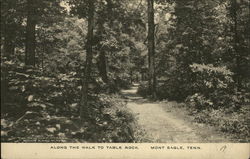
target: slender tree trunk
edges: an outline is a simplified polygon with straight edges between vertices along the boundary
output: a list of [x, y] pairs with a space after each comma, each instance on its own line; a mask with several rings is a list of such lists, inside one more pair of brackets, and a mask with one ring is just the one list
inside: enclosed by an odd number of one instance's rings
[[88, 0], [88, 30], [87, 37], [86, 50], [87, 56], [86, 54], [85, 72], [84, 70], [83, 85], [82, 94], [80, 110], [80, 116], [82, 121], [87, 118], [89, 117], [89, 113], [88, 96], [89, 89], [88, 87], [91, 77], [92, 60], [93, 56], [92, 49], [93, 43], [93, 39], [94, 21], [94, 13], [95, 11], [94, 0]]
[[98, 24], [98, 30], [99, 40], [98, 47], [100, 54], [99, 52], [98, 61], [98, 69], [101, 77], [104, 82], [108, 84], [109, 83], [108, 79], [108, 75], [107, 60], [106, 53], [102, 47], [101, 43], [99, 43], [103, 40], [104, 30], [104, 22], [101, 18]]
[[26, 65], [30, 65], [35, 66], [35, 47], [36, 49], [35, 42], [36, 44], [35, 37], [36, 39], [35, 34], [36, 23], [35, 10], [35, 4], [34, 0], [28, 0], [27, 3], [28, 3], [27, 8], [28, 12], [27, 17], [26, 36], [26, 40], [25, 57], [25, 63]]
[[234, 49], [235, 53], [234, 51], [235, 57], [235, 70], [236, 72], [235, 77], [237, 85], [237, 89], [240, 89], [241, 85], [241, 75], [240, 60], [241, 62], [240, 58], [239, 45], [238, 47], [239, 43], [238, 28], [238, 20], [237, 16], [239, 15], [237, 15], [238, 7], [237, 0], [233, 0], [232, 3], [232, 17], [234, 24], [233, 28], [234, 36]]
[[[103, 81], [109, 86], [110, 84], [108, 76], [108, 56], [107, 58], [106, 53], [102, 48], [101, 44], [99, 44], [99, 50], [100, 52], [99, 57], [98, 61], [99, 60], [98, 68], [100, 73], [100, 75]], [[98, 27], [98, 33], [100, 37], [100, 41], [102, 41], [104, 33], [104, 27], [105, 19], [103, 19], [98, 20], [100, 21]], [[107, 4], [107, 12], [109, 17], [112, 17], [112, 2], [110, 0], [106, 0]], [[107, 19], [109, 23], [109, 26], [112, 27], [112, 21], [111, 19]]]
[[108, 76], [107, 60], [105, 51], [100, 50], [99, 61], [99, 69], [100, 75], [103, 81], [107, 84], [109, 83]]
[[154, 99], [155, 97], [156, 99], [156, 84], [155, 67], [155, 40], [154, 35], [155, 31], [154, 16], [154, 0], [148, 0], [148, 52], [149, 70], [149, 90]]

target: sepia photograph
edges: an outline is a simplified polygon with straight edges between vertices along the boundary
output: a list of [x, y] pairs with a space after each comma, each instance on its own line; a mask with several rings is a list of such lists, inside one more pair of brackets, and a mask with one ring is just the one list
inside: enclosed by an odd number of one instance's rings
[[[77, 145], [63, 145], [67, 143], [82, 144], [92, 143], [96, 146], [79, 146], [84, 149], [102, 149], [101, 144], [106, 144], [104, 149], [139, 149], [140, 144], [153, 144], [148, 147], [152, 150], [198, 150], [203, 148], [198, 144], [225, 143], [244, 144], [249, 150], [250, 134], [250, 0], [1, 0], [1, 145], [6, 143], [5, 149], [9, 143], [35, 144], [49, 144], [49, 149], [80, 149]], [[222, 145], [217, 147], [221, 152], [227, 149], [227, 145]], [[113, 145], [117, 143], [130, 145], [126, 146]], [[191, 145], [181, 145], [176, 143], [188, 143]]]

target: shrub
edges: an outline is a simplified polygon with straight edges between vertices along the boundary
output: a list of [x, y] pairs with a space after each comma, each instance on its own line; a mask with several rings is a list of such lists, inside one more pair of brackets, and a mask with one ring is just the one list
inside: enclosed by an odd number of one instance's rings
[[90, 106], [91, 110], [90, 120], [96, 125], [96, 127], [89, 131], [93, 131], [93, 133], [97, 135], [95, 138], [90, 139], [90, 142], [134, 142], [134, 131], [133, 129], [135, 120], [134, 115], [127, 110], [126, 105], [120, 98], [119, 96], [115, 95], [110, 96], [103, 94], [99, 94], [101, 95], [98, 95], [93, 98]]
[[249, 115], [250, 109], [249, 111], [249, 106], [244, 106], [241, 108], [236, 112], [233, 112], [229, 110], [224, 108], [216, 109], [208, 109], [197, 112], [198, 111], [193, 112], [195, 117], [195, 121], [199, 122], [200, 123], [207, 123], [213, 126], [219, 127], [217, 128], [223, 132], [224, 132], [232, 134], [237, 138], [246, 142], [250, 141], [250, 131], [249, 122], [250, 120]]
[[213, 107], [213, 102], [205, 97], [204, 96], [204, 95], [197, 93], [193, 95], [188, 97], [186, 100], [190, 107], [195, 109], [200, 110], [207, 108], [209, 108]]
[[189, 96], [186, 101], [188, 101], [192, 106], [192, 104], [196, 105], [196, 108], [200, 108], [198, 109], [209, 107], [217, 108], [222, 107], [239, 107], [240, 103], [239, 99], [236, 93], [234, 85], [234, 82], [232, 78], [233, 73], [231, 71], [224, 67], [216, 67], [212, 65], [211, 65], [194, 64], [190, 66], [193, 72], [193, 76], [195, 77], [195, 81], [192, 86], [193, 90], [196, 94]]

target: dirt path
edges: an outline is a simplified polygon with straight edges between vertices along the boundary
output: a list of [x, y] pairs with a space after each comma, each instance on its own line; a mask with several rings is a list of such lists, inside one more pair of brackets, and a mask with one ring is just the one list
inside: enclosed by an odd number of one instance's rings
[[162, 143], [167, 142], [169, 143], [174, 142], [172, 143], [180, 142], [184, 143], [189, 142], [187, 143], [194, 142], [230, 142], [224, 135], [219, 132], [215, 131], [214, 128], [201, 124], [193, 123], [190, 116], [186, 114], [184, 109], [178, 108], [175, 106], [179, 105], [175, 102], [152, 102], [137, 95], [136, 96], [137, 86], [135, 86], [128, 90], [123, 90], [122, 93], [127, 99], [128, 103], [127, 102], [127, 107], [134, 113], [138, 115], [138, 122], [141, 127], [145, 129], [148, 134], [152, 138], [154, 142]]

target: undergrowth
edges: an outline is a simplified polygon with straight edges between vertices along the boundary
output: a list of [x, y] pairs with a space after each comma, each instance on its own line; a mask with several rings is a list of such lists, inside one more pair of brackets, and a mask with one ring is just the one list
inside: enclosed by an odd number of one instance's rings
[[9, 61], [7, 61], [2, 64], [2, 72], [1, 84], [2, 88], [1, 98], [3, 99], [1, 102], [1, 141], [6, 142], [90, 142], [142, 142], [145, 132], [138, 125], [134, 114], [127, 110], [125, 102], [117, 95], [112, 94], [98, 93], [93, 89], [88, 97], [91, 110], [90, 117], [85, 120], [83, 125], [79, 117], [79, 101], [81, 94], [81, 81], [79, 75], [75, 72], [70, 72], [66, 74], [46, 74], [35, 68], [26, 68], [23, 66], [17, 65]]
[[190, 115], [194, 116], [194, 121], [201, 123], [210, 124], [208, 125], [214, 126], [219, 130], [225, 133], [230, 135], [238, 142], [249, 142], [250, 140], [250, 124], [249, 126], [250, 120], [250, 111], [249, 106], [243, 106], [240, 110], [236, 111], [232, 111], [229, 109], [212, 109], [208, 110], [208, 109], [200, 111], [196, 111], [191, 109], [188, 110], [191, 112]]

